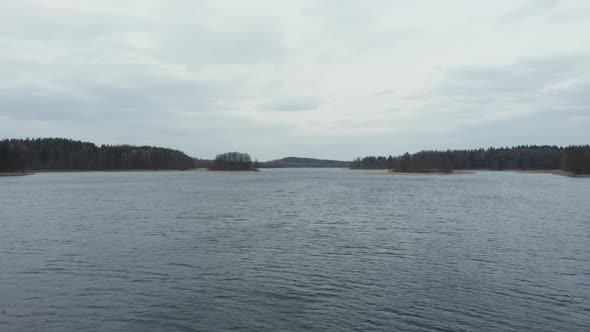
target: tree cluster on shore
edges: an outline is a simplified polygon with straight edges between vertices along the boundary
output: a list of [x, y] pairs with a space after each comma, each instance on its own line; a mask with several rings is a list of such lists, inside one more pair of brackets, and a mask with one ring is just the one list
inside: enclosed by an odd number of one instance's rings
[[180, 151], [166, 148], [147, 146], [115, 145], [104, 145], [98, 146], [92, 143], [60, 138], [41, 138], [37, 139], [8, 139], [0, 140], [0, 172], [11, 172], [27, 170], [122, 170], [189, 169], [194, 167], [193, 159]]
[[304, 168], [308, 167], [317, 168], [347, 168], [350, 166], [350, 162], [345, 161], [329, 160], [311, 158], [289, 157], [284, 158], [260, 163], [260, 168]]
[[406, 153], [400, 156], [371, 156], [355, 159], [351, 164], [350, 169], [385, 169], [398, 172], [451, 172], [455, 170], [481, 169], [498, 170], [547, 170], [560, 169], [576, 174], [590, 174], [590, 145], [565, 147], [551, 146], [520, 146], [509, 148], [495, 148], [467, 150], [423, 151], [413, 154]]
[[226, 153], [218, 154], [214, 160], [213, 165], [208, 168], [211, 170], [235, 171], [244, 170], [256, 170], [258, 162], [252, 162], [252, 159], [250, 155], [246, 153], [234, 152], [228, 152]]

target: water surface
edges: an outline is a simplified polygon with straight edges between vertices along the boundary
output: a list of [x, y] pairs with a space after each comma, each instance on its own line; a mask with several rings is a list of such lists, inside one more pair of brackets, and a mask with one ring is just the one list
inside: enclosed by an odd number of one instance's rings
[[44, 173], [26, 177], [0, 177], [0, 331], [93, 331], [98, 330], [165, 331], [367, 331], [590, 331], [590, 180], [549, 175], [490, 172], [456, 176], [377, 176], [358, 171], [327, 169], [277, 169], [255, 173], [137, 172]]

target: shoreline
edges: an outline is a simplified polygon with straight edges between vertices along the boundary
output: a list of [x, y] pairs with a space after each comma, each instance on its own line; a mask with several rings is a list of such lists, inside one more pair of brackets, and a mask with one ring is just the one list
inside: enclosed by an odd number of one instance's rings
[[590, 174], [575, 174], [571, 172], [563, 170], [557, 169], [553, 169], [555, 170], [506, 170], [508, 171], [512, 171], [517, 173], [530, 174], [547, 174], [563, 176], [579, 178], [590, 178]]
[[259, 172], [261, 171], [257, 169], [247, 170], [211, 170], [207, 168], [193, 168], [195, 169], [190, 169], [186, 171], [194, 172], [221, 173], [243, 173], [248, 172], [246, 173], [255, 172]]
[[26, 171], [24, 172], [0, 172], [0, 177], [9, 176], [24, 176], [36, 174], [34, 172], [30, 172]]
[[[366, 174], [371, 175], [415, 176], [450, 175], [463, 175], [474, 174], [478, 172], [511, 172], [523, 174], [546, 174], [577, 178], [590, 178], [590, 174], [575, 174], [571, 172], [559, 169], [539, 170], [522, 170], [516, 169], [494, 170], [484, 169], [462, 170], [454, 170], [450, 173], [440, 172], [390, 172], [385, 169], [342, 169], [339, 170], [357, 171], [361, 171]], [[243, 173], [258, 172], [262, 171], [258, 169], [244, 170], [212, 170], [205, 168], [195, 168], [186, 170], [174, 169], [121, 169], [99, 170], [32, 170], [13, 172], [0, 172], [0, 177], [24, 176], [33, 175], [37, 173], [78, 173], [101, 172], [178, 172], [230, 173]]]
[[429, 176], [434, 175], [462, 175], [475, 174], [475, 171], [465, 170], [454, 170], [450, 173], [442, 172], [390, 172], [386, 170], [374, 171], [367, 171], [365, 170], [364, 174], [373, 175], [402, 175], [400, 176], [419, 175]]
[[102, 170], [99, 169], [95, 170], [32, 170], [26, 172], [37, 173], [75, 173], [96, 172], [181, 172], [189, 170], [173, 169], [106, 169]]
[[463, 170], [454, 170], [450, 173], [438, 172], [389, 172], [388, 170], [378, 169], [348, 169], [354, 171], [362, 171], [366, 174], [373, 175], [439, 175], [459, 175], [474, 174], [478, 172], [511, 172], [525, 174], [548, 174], [568, 177], [579, 178], [590, 178], [590, 174], [575, 174], [571, 172], [559, 169], [543, 170], [523, 170], [515, 169], [495, 170], [485, 169]]
[[546, 174], [578, 178], [590, 178], [590, 174], [575, 174], [571, 172], [560, 169], [532, 169], [530, 170], [514, 169], [494, 170], [486, 169], [478, 169], [473, 171], [502, 172], [509, 172], [525, 174]]

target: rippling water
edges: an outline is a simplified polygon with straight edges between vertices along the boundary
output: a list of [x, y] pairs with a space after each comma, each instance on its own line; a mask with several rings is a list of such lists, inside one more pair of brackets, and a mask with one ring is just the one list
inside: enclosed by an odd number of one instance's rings
[[551, 175], [489, 172], [457, 176], [378, 176], [347, 170], [287, 169], [235, 174], [180, 172], [94, 173], [51, 173], [0, 179], [0, 331], [62, 331], [67, 330], [190, 331], [194, 330], [295, 331], [383, 330], [426, 331], [590, 331], [590, 179], [576, 179]]

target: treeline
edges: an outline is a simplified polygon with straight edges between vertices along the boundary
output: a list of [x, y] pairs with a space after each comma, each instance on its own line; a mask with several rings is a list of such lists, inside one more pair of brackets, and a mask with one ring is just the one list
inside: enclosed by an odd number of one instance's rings
[[542, 170], [561, 169], [577, 174], [590, 174], [590, 145], [565, 147], [551, 146], [520, 146], [509, 148], [495, 148], [468, 150], [424, 151], [413, 154], [406, 153], [400, 156], [371, 156], [355, 159], [351, 164], [350, 169], [387, 169], [402, 172], [449, 172], [453, 170], [478, 169], [501, 170], [513, 169], [520, 170]]
[[0, 172], [9, 172], [29, 170], [133, 170], [177, 169], [181, 170], [193, 168], [194, 164], [193, 159], [180, 151], [166, 148], [147, 146], [115, 145], [104, 145], [98, 146], [92, 143], [60, 138], [40, 138], [36, 139], [8, 139], [0, 140]]
[[218, 154], [214, 160], [213, 165], [208, 168], [214, 170], [236, 171], [239, 170], [254, 170], [259, 166], [257, 161], [253, 163], [250, 155], [246, 153], [234, 152], [228, 152], [226, 153]]
[[350, 162], [333, 160], [327, 160], [310, 158], [290, 157], [260, 163], [260, 168], [295, 168], [302, 167], [325, 168], [347, 168], [350, 166]]

